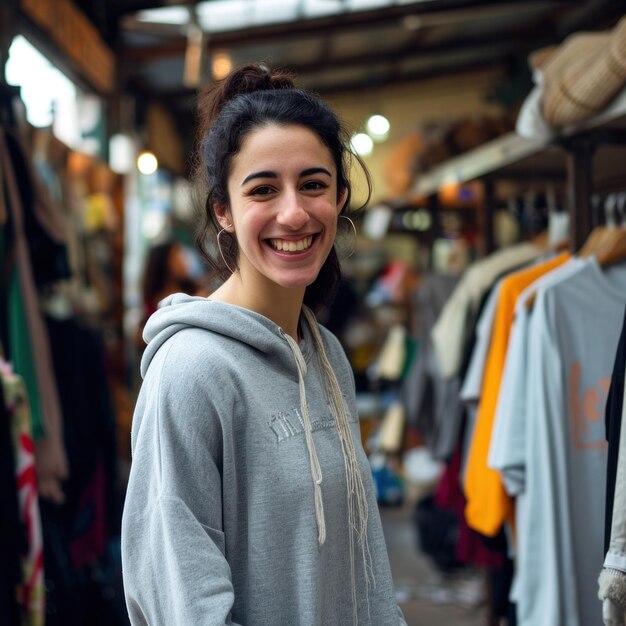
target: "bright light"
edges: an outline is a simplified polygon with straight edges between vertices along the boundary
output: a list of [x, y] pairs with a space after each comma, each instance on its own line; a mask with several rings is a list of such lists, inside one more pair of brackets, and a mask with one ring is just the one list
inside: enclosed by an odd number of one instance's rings
[[109, 147], [109, 164], [112, 170], [119, 174], [128, 174], [132, 169], [134, 160], [135, 150], [132, 139], [128, 135], [122, 134], [115, 134], [110, 138]]
[[357, 133], [352, 137], [351, 141], [351, 145], [354, 151], [360, 156], [366, 156], [370, 155], [373, 149], [373, 140], [367, 134], [363, 133]]
[[372, 115], [367, 121], [366, 125], [368, 133], [374, 140], [383, 141], [388, 137], [390, 126], [388, 119], [381, 115]]
[[158, 161], [156, 157], [153, 153], [148, 151], [143, 151], [145, 152], [140, 153], [137, 159], [137, 165], [138, 169], [142, 174], [146, 175], [150, 175], [156, 172], [158, 168]]
[[23, 36], [18, 35], [12, 41], [5, 69], [6, 80], [9, 84], [21, 86], [21, 96], [26, 109], [27, 120], [35, 127], [47, 127], [53, 125], [53, 133], [68, 146], [77, 148], [80, 142], [80, 133], [76, 123], [78, 116], [76, 108], [77, 94], [76, 86], [56, 68]]
[[165, 228], [167, 222], [165, 214], [159, 211], [149, 211], [144, 216], [142, 222], [142, 232], [145, 237], [150, 240], [155, 239], [161, 235]]
[[220, 80], [226, 77], [230, 72], [232, 68], [232, 62], [228, 52], [216, 52], [213, 57], [212, 64], [212, 72], [215, 79]]

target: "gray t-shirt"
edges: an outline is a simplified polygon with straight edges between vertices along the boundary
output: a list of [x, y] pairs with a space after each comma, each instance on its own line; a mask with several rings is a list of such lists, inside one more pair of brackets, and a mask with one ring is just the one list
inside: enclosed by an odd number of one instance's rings
[[539, 292], [530, 321], [527, 376], [526, 485], [521, 514], [518, 518], [519, 574], [517, 583], [518, 619], [519, 626], [557, 625], [562, 626], [602, 626], [601, 610], [597, 598], [597, 572], [603, 557], [605, 479], [607, 456], [603, 417], [615, 350], [618, 341], [626, 296], [626, 266], [602, 270], [593, 258], [579, 271], [550, 288]]

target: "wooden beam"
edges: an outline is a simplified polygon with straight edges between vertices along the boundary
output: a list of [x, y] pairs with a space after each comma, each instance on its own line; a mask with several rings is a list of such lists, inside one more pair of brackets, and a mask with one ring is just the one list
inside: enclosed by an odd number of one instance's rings
[[398, 84], [413, 83], [440, 77], [456, 75], [490, 67], [499, 67], [496, 59], [491, 58], [487, 60], [483, 59], [450, 66], [416, 72], [398, 74], [368, 81], [343, 82], [336, 84], [316, 85], [312, 82], [301, 80], [303, 88], [327, 96], [344, 93], [351, 93], [390, 86]]
[[[462, 21], [463, 16], [467, 19], [479, 19], [482, 14], [507, 13], [562, 6], [568, 3], [561, 1], [529, 0], [522, 2], [499, 2], [459, 0], [434, 0], [430, 2], [420, 2], [367, 11], [353, 12], [346, 12], [328, 16], [253, 27], [236, 30], [209, 33], [210, 49], [236, 47], [243, 47], [260, 43], [298, 41], [308, 36], [317, 37], [322, 34], [344, 34], [348, 32], [369, 31], [385, 28], [395, 24], [400, 28], [403, 19], [409, 16], [418, 18], [422, 23], [420, 28], [445, 25], [449, 21]], [[169, 32], [173, 37], [177, 37], [177, 27], [142, 23], [129, 16], [124, 21], [128, 30], [148, 32], [152, 29], [161, 28], [160, 34], [165, 35]], [[185, 38], [180, 36], [177, 43], [184, 49]], [[166, 45], [164, 52], [170, 47]]]
[[[487, 39], [478, 39], [474, 37], [464, 37], [456, 40], [428, 45], [421, 45], [420, 41], [414, 38], [405, 46], [387, 53], [378, 51], [364, 53], [336, 59], [329, 59], [328, 63], [320, 64], [319, 60], [301, 63], [284, 64], [298, 74], [323, 71], [384, 62], [395, 62], [422, 56], [444, 55], [465, 50], [496, 49], [501, 46], [506, 46], [511, 49], [527, 50], [536, 46], [536, 41], [556, 35], [549, 24], [544, 22], [541, 26], [534, 25], [523, 31], [500, 32]], [[175, 41], [159, 46], [147, 48], [122, 48], [120, 55], [122, 64], [143, 63], [183, 55], [186, 47], [186, 40], [181, 37]], [[218, 47], [211, 38], [208, 53]]]
[[[317, 85], [311, 81], [301, 86], [306, 89], [324, 96], [333, 96], [338, 94], [359, 92], [397, 84], [417, 83], [421, 81], [448, 76], [460, 75], [470, 72], [488, 68], [501, 68], [502, 66], [492, 59], [468, 62], [462, 65], [457, 64], [448, 68], [430, 69], [426, 71], [407, 73], [368, 82], [356, 81], [352, 83], [342, 82], [338, 84]], [[144, 96], [163, 100], [173, 103], [183, 100], [194, 102], [197, 94], [196, 90], [184, 88], [166, 91], [150, 88], [145, 82], [141, 91]], [[134, 78], [126, 77], [126, 85], [125, 92], [137, 92], [137, 84]]]

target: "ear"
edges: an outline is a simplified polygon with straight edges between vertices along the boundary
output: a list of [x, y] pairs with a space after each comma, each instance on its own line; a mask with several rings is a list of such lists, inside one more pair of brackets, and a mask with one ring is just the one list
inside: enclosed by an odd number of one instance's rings
[[217, 220], [220, 226], [228, 232], [231, 232], [233, 229], [232, 219], [229, 211], [227, 207], [221, 204], [216, 204], [214, 208], [214, 212]]
[[337, 206], [337, 210], [338, 214], [340, 214], [342, 210], [343, 210], [348, 198], [348, 188], [344, 187], [339, 194], [338, 199]]

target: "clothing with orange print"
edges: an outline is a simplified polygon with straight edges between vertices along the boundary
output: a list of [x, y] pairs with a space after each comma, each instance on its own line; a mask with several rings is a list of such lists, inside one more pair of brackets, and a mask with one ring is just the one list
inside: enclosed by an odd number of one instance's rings
[[518, 518], [517, 536], [522, 560], [518, 562], [517, 599], [518, 626], [556, 625], [563, 626], [587, 626], [601, 623], [601, 609], [597, 596], [597, 567], [591, 566], [603, 559], [604, 522], [607, 450], [603, 415], [607, 398], [607, 379], [611, 373], [626, 301], [626, 265], [602, 269], [592, 256], [579, 271], [553, 286], [538, 293], [530, 320], [528, 355], [526, 461], [525, 493], [521, 496], [524, 514]]
[[501, 285], [489, 350], [486, 363], [478, 412], [465, 473], [465, 493], [467, 500], [465, 514], [467, 522], [470, 527], [487, 536], [495, 536], [506, 520], [513, 522], [513, 508], [511, 500], [505, 491], [500, 475], [488, 466], [487, 462], [495, 413], [506, 356], [509, 336], [514, 316], [515, 306], [518, 297], [525, 289], [543, 275], [564, 264], [569, 258], [569, 253], [563, 253], [547, 261], [515, 273], [503, 279]]

